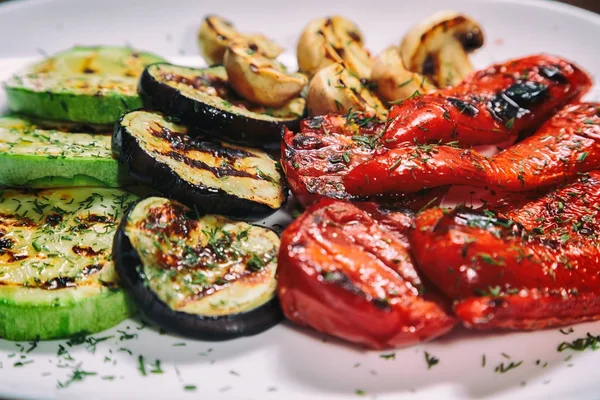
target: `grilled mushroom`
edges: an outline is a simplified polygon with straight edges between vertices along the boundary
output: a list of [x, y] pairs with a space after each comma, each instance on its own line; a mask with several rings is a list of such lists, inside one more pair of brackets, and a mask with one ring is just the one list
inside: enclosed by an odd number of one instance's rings
[[298, 65], [301, 71], [313, 76], [322, 68], [333, 63], [344, 63], [346, 67], [363, 79], [369, 79], [371, 70], [372, 60], [370, 53], [365, 49], [361, 32], [353, 22], [340, 16], [335, 16], [327, 18], [320, 18], [312, 21], [307, 25], [300, 38], [297, 48]]
[[308, 79], [302, 74], [288, 72], [283, 65], [274, 60], [265, 57], [259, 50], [258, 46], [244, 38], [232, 40], [224, 56], [224, 64], [231, 86], [238, 94], [246, 99], [259, 104], [271, 107], [279, 107], [292, 98], [297, 96], [308, 83]]
[[409, 71], [403, 65], [398, 46], [390, 46], [377, 56], [373, 65], [371, 76], [371, 80], [376, 88], [377, 94], [386, 101], [393, 101], [407, 97], [418, 91], [422, 93], [435, 89], [435, 85], [426, 77], [417, 73]]
[[469, 59], [469, 54], [484, 45], [484, 35], [481, 26], [468, 16], [452, 11], [442, 11], [432, 15], [412, 28], [404, 38], [400, 46], [400, 52], [404, 66], [409, 70], [427, 76], [439, 87], [457, 84], [472, 71], [473, 67]]
[[320, 70], [310, 81], [307, 99], [307, 108], [311, 116], [330, 114], [340, 114], [345, 113], [351, 110], [359, 112], [364, 112], [370, 115], [375, 115], [382, 116], [386, 114], [386, 109], [381, 102], [363, 83], [354, 73], [347, 69], [341, 63], [334, 63]]
[[203, 21], [199, 30], [198, 37], [201, 52], [204, 58], [209, 65], [221, 64], [223, 61], [224, 54], [228, 46], [232, 40], [242, 37], [246, 38], [256, 45], [264, 56], [270, 58], [276, 58], [284, 50], [272, 40], [260, 34], [244, 34], [237, 31], [231, 22], [218, 16], [208, 15]]

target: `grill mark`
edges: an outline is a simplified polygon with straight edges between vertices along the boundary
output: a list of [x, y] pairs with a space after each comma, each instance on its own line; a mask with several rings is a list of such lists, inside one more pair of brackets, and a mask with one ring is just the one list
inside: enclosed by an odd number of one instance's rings
[[81, 255], [85, 257], [89, 257], [96, 256], [103, 254], [103, 250], [94, 251], [91, 246], [82, 246], [76, 245], [72, 247], [72, 249], [73, 253], [77, 255]]
[[331, 284], [334, 284], [351, 293], [366, 299], [377, 308], [384, 310], [390, 310], [390, 307], [388, 303], [381, 299], [371, 297], [353, 282], [347, 275], [340, 271], [333, 271], [335, 272], [330, 272], [328, 277], [322, 275], [323, 282]]
[[62, 216], [59, 214], [51, 214], [46, 217], [46, 221], [51, 227], [55, 227], [57, 225], [61, 222], [62, 222]]
[[228, 165], [226, 166], [212, 167], [201, 161], [192, 159], [184, 155], [174, 151], [164, 153], [162, 152], [158, 152], [160, 155], [171, 158], [179, 162], [182, 162], [195, 169], [200, 169], [209, 171], [218, 178], [229, 176], [245, 177], [258, 180], [267, 180], [262, 175], [254, 174], [244, 171], [237, 170]]
[[196, 76], [192, 79], [179, 75], [159, 70], [159, 78], [164, 81], [185, 84], [197, 90], [204, 91], [209, 88], [212, 88], [216, 90], [220, 93], [228, 93], [230, 90], [227, 80], [214, 75], [202, 75]]
[[96, 223], [101, 222], [99, 223], [104, 223], [113, 222], [112, 218], [109, 217], [104, 215], [90, 214], [90, 215], [86, 217], [85, 221], [89, 223]]
[[216, 157], [222, 158], [233, 159], [257, 157], [255, 155], [245, 150], [232, 148], [224, 147], [218, 142], [214, 141], [202, 141], [196, 140], [182, 133], [172, 131], [166, 127], [162, 126], [160, 130], [154, 128], [150, 128], [150, 133], [154, 136], [168, 142], [173, 150], [177, 150], [185, 152], [196, 151], [210, 154]]
[[224, 281], [222, 284], [213, 283], [208, 287], [190, 296], [183, 301], [186, 303], [200, 299], [211, 295], [229, 286], [239, 280], [245, 277], [254, 273], [254, 272], [245, 269], [240, 273], [233, 273], [229, 271], [223, 275], [221, 279]]
[[9, 249], [13, 247], [14, 246], [14, 242], [12, 239], [8, 238], [0, 238], [0, 254], [2, 254], [3, 253], [5, 249]]
[[28, 258], [28, 254], [16, 254], [9, 250], [0, 250], [0, 255], [6, 254], [8, 255], [8, 259], [7, 261], [8, 263], [12, 263], [23, 260]]
[[92, 264], [85, 266], [82, 270], [82, 274], [86, 276], [92, 275], [102, 270], [104, 264]]
[[70, 277], [57, 277], [45, 282], [41, 286], [42, 288], [48, 290], [53, 290], [62, 289], [68, 287], [75, 287], [74, 278]]
[[[8, 226], [27, 227], [33, 227], [37, 225], [33, 220], [28, 217], [20, 217], [16, 215], [6, 214], [0, 214], [0, 221], [4, 223]], [[4, 221], [8, 219], [10, 221]]]
[[[197, 228], [198, 222], [194, 217], [188, 215], [189, 209], [180, 205], [172, 204], [162, 206], [154, 207], [149, 210], [146, 218], [138, 222], [137, 225], [140, 229], [156, 233], [160, 231], [168, 237], [174, 236], [187, 237], [190, 232]], [[157, 239], [162, 241], [162, 235]]]

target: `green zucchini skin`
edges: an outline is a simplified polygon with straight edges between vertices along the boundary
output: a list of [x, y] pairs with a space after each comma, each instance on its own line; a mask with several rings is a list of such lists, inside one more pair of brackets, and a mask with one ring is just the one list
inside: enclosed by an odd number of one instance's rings
[[[146, 198], [131, 207], [122, 221], [116, 233], [113, 248], [113, 258], [116, 268], [140, 310], [147, 318], [166, 330], [188, 337], [210, 341], [219, 341], [228, 340], [239, 337], [255, 335], [273, 327], [283, 320], [283, 315], [276, 295], [266, 302], [253, 309], [247, 310], [233, 314], [214, 316], [202, 315], [175, 310], [161, 300], [151, 288], [143, 271], [143, 261], [139, 253], [134, 247], [126, 232], [128, 223], [136, 207], [143, 207], [145, 203], [158, 198]], [[263, 227], [255, 227], [255, 229], [268, 230]], [[166, 221], [167, 226], [172, 221]]]
[[40, 188], [86, 186], [121, 187], [131, 182], [119, 167], [118, 163], [112, 156], [110, 145], [110, 134], [90, 134], [42, 128], [25, 119], [12, 116], [0, 117], [0, 186]]
[[284, 126], [293, 131], [297, 131], [303, 114], [286, 119], [270, 120], [253, 117], [249, 111], [246, 115], [234, 112], [233, 107], [229, 110], [188, 96], [165, 82], [157, 76], [161, 69], [170, 68], [180, 69], [187, 73], [195, 73], [199, 77], [209, 73], [213, 70], [225, 69], [221, 66], [213, 66], [209, 68], [199, 69], [180, 67], [167, 63], [157, 63], [148, 66], [141, 75], [139, 87], [139, 92], [148, 107], [160, 110], [168, 115], [179, 118], [194, 130], [189, 134], [207, 134], [223, 140], [255, 146], [260, 146], [280, 141]]
[[47, 340], [65, 338], [81, 332], [92, 333], [104, 331], [135, 315], [137, 311], [135, 304], [123, 289], [114, 290], [106, 289], [104, 293], [98, 294], [93, 297], [81, 299], [61, 293], [57, 294], [48, 293], [48, 302], [33, 302], [29, 303], [10, 299], [7, 291], [0, 288], [0, 337], [11, 341]]
[[43, 340], [69, 337], [80, 332], [98, 332], [114, 326], [136, 312], [135, 305], [120, 286], [120, 281], [112, 262], [112, 244], [117, 226], [128, 207], [138, 197], [122, 190], [99, 188], [70, 188], [45, 190], [7, 190], [0, 192], [0, 292], [0, 336], [8, 340]]
[[133, 96], [105, 94], [101, 96], [87, 95], [68, 93], [37, 92], [26, 88], [11, 86], [5, 86], [9, 106], [12, 111], [30, 116], [55, 120], [94, 124], [112, 124], [125, 112], [142, 107], [143, 103], [138, 95]]
[[62, 52], [30, 66], [4, 83], [9, 107], [12, 111], [39, 118], [50, 120], [67, 121], [86, 124], [112, 125], [123, 113], [141, 107], [143, 103], [137, 92], [137, 80], [144, 66], [150, 63], [165, 60], [153, 54], [140, 52], [124, 47], [76, 47]]
[[[275, 204], [271, 205], [238, 196], [233, 193], [229, 193], [220, 188], [201, 183], [192, 183], [173, 170], [169, 165], [156, 159], [156, 154], [144, 148], [140, 140], [140, 133], [136, 132], [132, 127], [136, 120], [141, 120], [140, 125], [147, 126], [150, 121], [165, 130], [166, 119], [162, 114], [144, 111], [134, 111], [123, 116], [115, 126], [112, 143], [113, 154], [123, 165], [131, 177], [140, 183], [148, 185], [159, 191], [164, 195], [177, 200], [191, 207], [196, 207], [201, 213], [210, 213], [221, 214], [233, 217], [255, 220], [263, 218], [273, 213], [283, 205], [287, 199], [287, 188], [280, 170], [277, 174], [275, 185], [277, 185], [278, 199]], [[212, 140], [204, 141], [198, 139], [199, 145], [208, 144], [224, 145]], [[174, 158], [184, 154], [173, 148]], [[178, 126], [178, 129], [185, 133], [185, 128]], [[275, 166], [275, 160], [268, 158]], [[167, 141], [164, 146], [172, 146]], [[265, 152], [264, 157], [268, 157]]]

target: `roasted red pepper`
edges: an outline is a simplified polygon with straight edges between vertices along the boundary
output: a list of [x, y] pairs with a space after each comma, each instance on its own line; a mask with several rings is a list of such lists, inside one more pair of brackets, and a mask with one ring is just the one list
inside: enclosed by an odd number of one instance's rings
[[[463, 184], [472, 180], [485, 181], [488, 174], [478, 170], [486, 167], [487, 158], [455, 148], [476, 144], [498, 143], [515, 136], [520, 132], [531, 130], [562, 106], [581, 97], [592, 86], [589, 76], [573, 64], [553, 56], [539, 55], [510, 61], [475, 73], [456, 87], [421, 96], [414, 96], [393, 107], [387, 121], [382, 122], [370, 117], [351, 112], [344, 116], [327, 116], [304, 120], [298, 133], [285, 130], [282, 145], [282, 165], [291, 188], [302, 204], [311, 204], [322, 196], [345, 199], [389, 193], [398, 194], [417, 191], [425, 187], [441, 186], [446, 182]], [[448, 149], [436, 147], [442, 143], [450, 144]]]
[[[375, 155], [386, 151], [381, 144], [381, 133], [384, 125], [373, 118], [363, 115], [354, 113], [346, 116], [333, 115], [302, 120], [300, 133], [293, 133], [285, 128], [281, 148], [282, 158], [281, 163], [291, 190], [302, 205], [307, 206], [325, 197], [348, 200], [366, 200], [366, 198], [348, 194], [342, 181], [343, 177], [353, 168], [369, 160]], [[383, 197], [377, 196], [379, 200], [390, 202], [404, 201], [413, 204], [413, 209], [417, 210], [436, 196], [440, 200], [447, 189], [439, 188], [433, 192], [429, 191], [407, 195], [401, 193]]]
[[410, 236], [411, 251], [420, 270], [445, 294], [456, 301], [455, 312], [465, 325], [478, 328], [538, 329], [551, 326], [569, 324], [589, 320], [600, 319], [600, 248], [599, 244], [600, 226], [600, 172], [594, 171], [575, 182], [499, 215], [491, 211], [475, 211], [459, 209], [448, 212], [438, 209], [427, 210], [418, 216]]
[[588, 91], [592, 83], [590, 77], [577, 66], [563, 59], [549, 55], [535, 55], [494, 65], [472, 74], [457, 86], [421, 96], [416, 96], [393, 107], [388, 116], [389, 125], [383, 137], [390, 147], [400, 146], [404, 143], [416, 141], [423, 144], [456, 141], [464, 146], [499, 143], [516, 136], [519, 132], [533, 128], [549, 117], [559, 108], [570, 102], [578, 100]]
[[357, 195], [389, 194], [399, 192], [404, 193], [444, 185], [467, 185], [511, 191], [526, 191], [564, 183], [581, 173], [600, 167], [600, 103], [582, 103], [567, 106], [547, 122], [533, 135], [490, 158], [485, 157], [475, 151], [446, 145], [412, 145], [390, 150], [352, 169], [344, 178], [344, 186], [349, 193]]
[[413, 220], [413, 213], [407, 210], [385, 208], [373, 203], [351, 203], [335, 200], [325, 199], [310, 207], [283, 232], [278, 262], [278, 294], [285, 315], [291, 321], [370, 348], [382, 348], [407, 346], [435, 338], [449, 331], [455, 324], [455, 319], [446, 312], [447, 304], [431, 290], [426, 290], [409, 254], [407, 234]]

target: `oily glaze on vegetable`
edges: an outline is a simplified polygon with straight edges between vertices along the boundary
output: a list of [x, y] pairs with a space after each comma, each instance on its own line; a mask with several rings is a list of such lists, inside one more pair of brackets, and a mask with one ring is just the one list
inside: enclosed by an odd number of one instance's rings
[[276, 258], [279, 242], [277, 235], [268, 229], [230, 220], [219, 215], [202, 215], [180, 203], [163, 198], [150, 197], [139, 202], [130, 210], [120, 226], [115, 239], [113, 255], [116, 267], [143, 313], [150, 319], [165, 329], [187, 336], [210, 340], [222, 340], [261, 332], [280, 322], [281, 314], [275, 297], [276, 277]]
[[455, 313], [467, 326], [481, 329], [496, 328], [523, 329], [530, 330], [600, 319], [600, 248], [598, 244], [598, 234], [600, 227], [600, 172], [594, 171], [583, 176], [577, 181], [499, 215], [491, 211], [474, 211], [461, 209], [445, 212], [440, 209], [432, 209], [419, 214], [410, 235], [411, 250], [419, 269], [445, 294], [455, 300]]
[[[367, 161], [380, 152], [382, 140], [380, 136], [384, 124], [372, 116], [352, 112], [345, 115], [331, 115], [302, 120], [299, 134], [285, 129], [281, 146], [281, 163], [289, 186], [295, 197], [302, 205], [307, 206], [325, 197], [347, 200], [366, 200], [348, 193], [343, 182], [344, 176], [354, 168]], [[384, 198], [376, 195], [376, 200], [391, 202], [401, 201], [410, 204], [411, 209], [418, 210], [424, 205], [434, 201], [439, 203], [447, 188], [437, 188], [436, 190], [419, 192], [411, 195], [397, 194]]]
[[391, 109], [387, 119], [389, 124], [383, 137], [389, 148], [401, 147], [405, 142], [432, 143], [457, 141], [463, 146], [499, 143], [515, 137], [518, 133], [533, 128], [550, 116], [559, 108], [570, 102], [577, 100], [588, 91], [592, 83], [590, 77], [576, 65], [565, 60], [551, 55], [537, 55], [508, 61], [502, 64], [496, 64], [472, 74], [457, 86], [429, 94], [416, 96], [402, 101]]
[[292, 321], [349, 341], [375, 348], [408, 346], [440, 336], [449, 331], [455, 324], [454, 318], [447, 314], [443, 300], [425, 288], [422, 280], [415, 268], [409, 252], [407, 237], [413, 218], [412, 212], [404, 209], [388, 209], [373, 203], [351, 203], [329, 199], [325, 199], [310, 207], [283, 232], [279, 256], [279, 277], [278, 294], [285, 316]]
[[[485, 186], [489, 184], [486, 171], [487, 159], [460, 147], [472, 144], [495, 143], [514, 137], [521, 131], [530, 130], [552, 114], [556, 108], [584, 94], [590, 86], [589, 77], [575, 66], [553, 56], [536, 56], [512, 61], [477, 72], [456, 88], [444, 90], [425, 96], [415, 96], [392, 108], [387, 121], [350, 111], [344, 116], [324, 116], [302, 121], [299, 132], [284, 130], [282, 145], [282, 164], [292, 191], [305, 205], [320, 196], [348, 199], [357, 196], [368, 196], [386, 193], [404, 193], [449, 184], [469, 184], [473, 181], [483, 181]], [[569, 115], [561, 125], [584, 123], [588, 116], [570, 121]], [[583, 114], [587, 112], [568, 109], [567, 113], [573, 112]], [[496, 178], [504, 183], [499, 171]]]
[[467, 185], [511, 191], [526, 191], [563, 183], [575, 177], [579, 174], [600, 167], [600, 103], [582, 103], [567, 106], [547, 122], [533, 135], [490, 158], [485, 157], [475, 151], [447, 145], [414, 145], [393, 149], [354, 168], [344, 177], [344, 186], [349, 193], [356, 195], [366, 195], [386, 193], [407, 192], [443, 185]]

